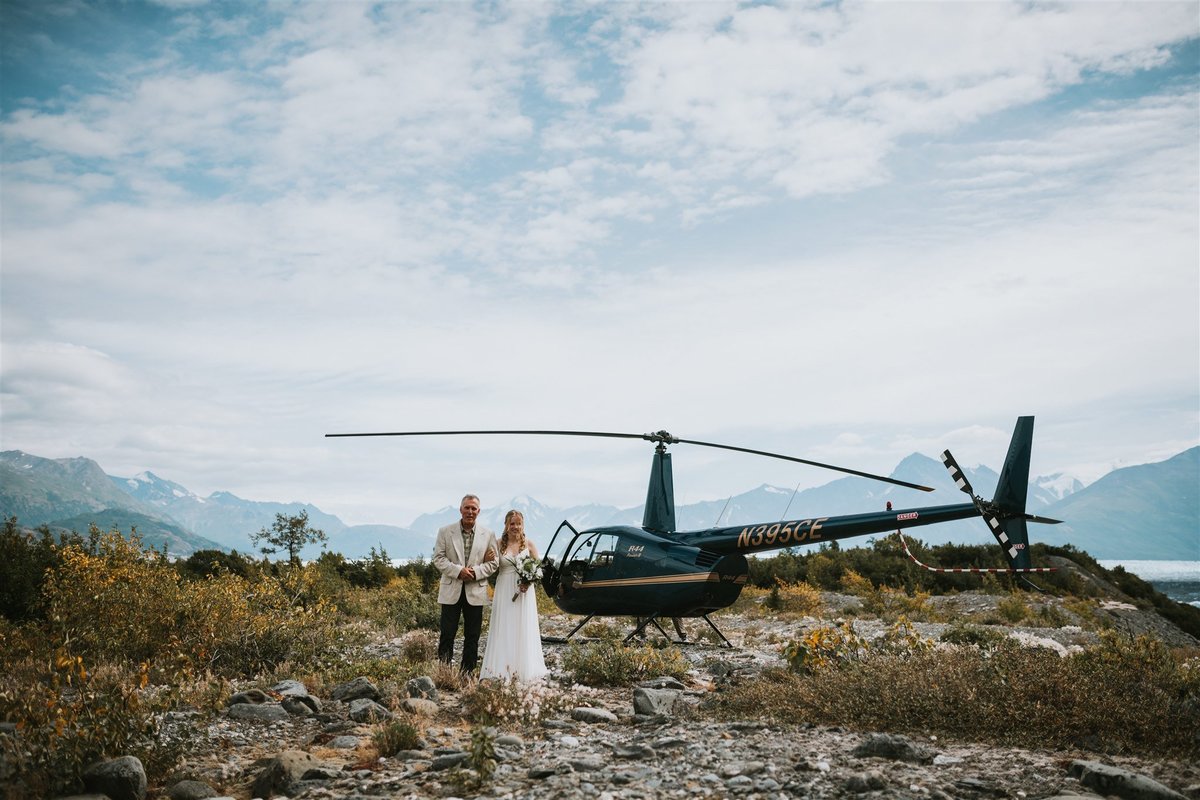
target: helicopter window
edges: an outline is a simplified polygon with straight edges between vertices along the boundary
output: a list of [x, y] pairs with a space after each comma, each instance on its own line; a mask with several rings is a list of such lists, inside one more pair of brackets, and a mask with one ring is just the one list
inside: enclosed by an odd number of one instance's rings
[[612, 566], [617, 549], [618, 536], [610, 534], [605, 534], [597, 537], [589, 559], [589, 566], [600, 568]]

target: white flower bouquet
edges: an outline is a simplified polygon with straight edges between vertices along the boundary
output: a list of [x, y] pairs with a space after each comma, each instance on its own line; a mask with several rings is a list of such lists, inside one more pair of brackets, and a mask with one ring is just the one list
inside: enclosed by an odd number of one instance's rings
[[[542, 578], [543, 571], [540, 563], [531, 556], [527, 556], [514, 563], [517, 574], [518, 586], [528, 587]], [[522, 592], [520, 590], [512, 596], [513, 601], [517, 600]]]

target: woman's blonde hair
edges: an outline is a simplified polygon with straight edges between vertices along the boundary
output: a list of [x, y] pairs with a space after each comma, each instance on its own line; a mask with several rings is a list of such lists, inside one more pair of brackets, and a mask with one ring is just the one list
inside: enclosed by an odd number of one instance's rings
[[523, 513], [513, 508], [505, 514], [505, 529], [500, 541], [500, 549], [501, 553], [506, 553], [510, 542], [508, 529], [510, 520], [514, 518], [519, 519], [521, 523], [520, 538], [518, 545], [518, 552], [525, 547], [524, 518]]

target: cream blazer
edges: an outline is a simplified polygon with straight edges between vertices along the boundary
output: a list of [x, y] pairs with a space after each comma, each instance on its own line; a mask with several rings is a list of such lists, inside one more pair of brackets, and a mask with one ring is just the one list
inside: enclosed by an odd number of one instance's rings
[[[480, 606], [488, 602], [487, 579], [499, 567], [498, 545], [494, 532], [477, 523], [471, 553], [464, 557], [460, 521], [439, 529], [433, 555], [433, 563], [441, 575], [438, 598], [440, 604], [453, 604], [458, 602], [464, 588], [469, 605]], [[473, 566], [477, 577], [474, 581], [460, 581], [458, 575], [465, 566]], [[485, 555], [490, 547], [492, 554], [491, 560], [485, 560]]]

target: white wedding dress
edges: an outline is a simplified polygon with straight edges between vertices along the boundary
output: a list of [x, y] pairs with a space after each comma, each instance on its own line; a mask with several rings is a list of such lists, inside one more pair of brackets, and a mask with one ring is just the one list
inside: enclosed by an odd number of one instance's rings
[[[501, 556], [496, 581], [485, 651], [481, 668], [481, 678], [506, 678], [513, 676], [524, 682], [534, 681], [547, 674], [541, 643], [535, 587], [531, 585], [526, 592], [519, 594], [516, 564], [530, 555], [526, 548], [515, 556]], [[514, 594], [518, 594], [517, 600], [512, 599]]]

